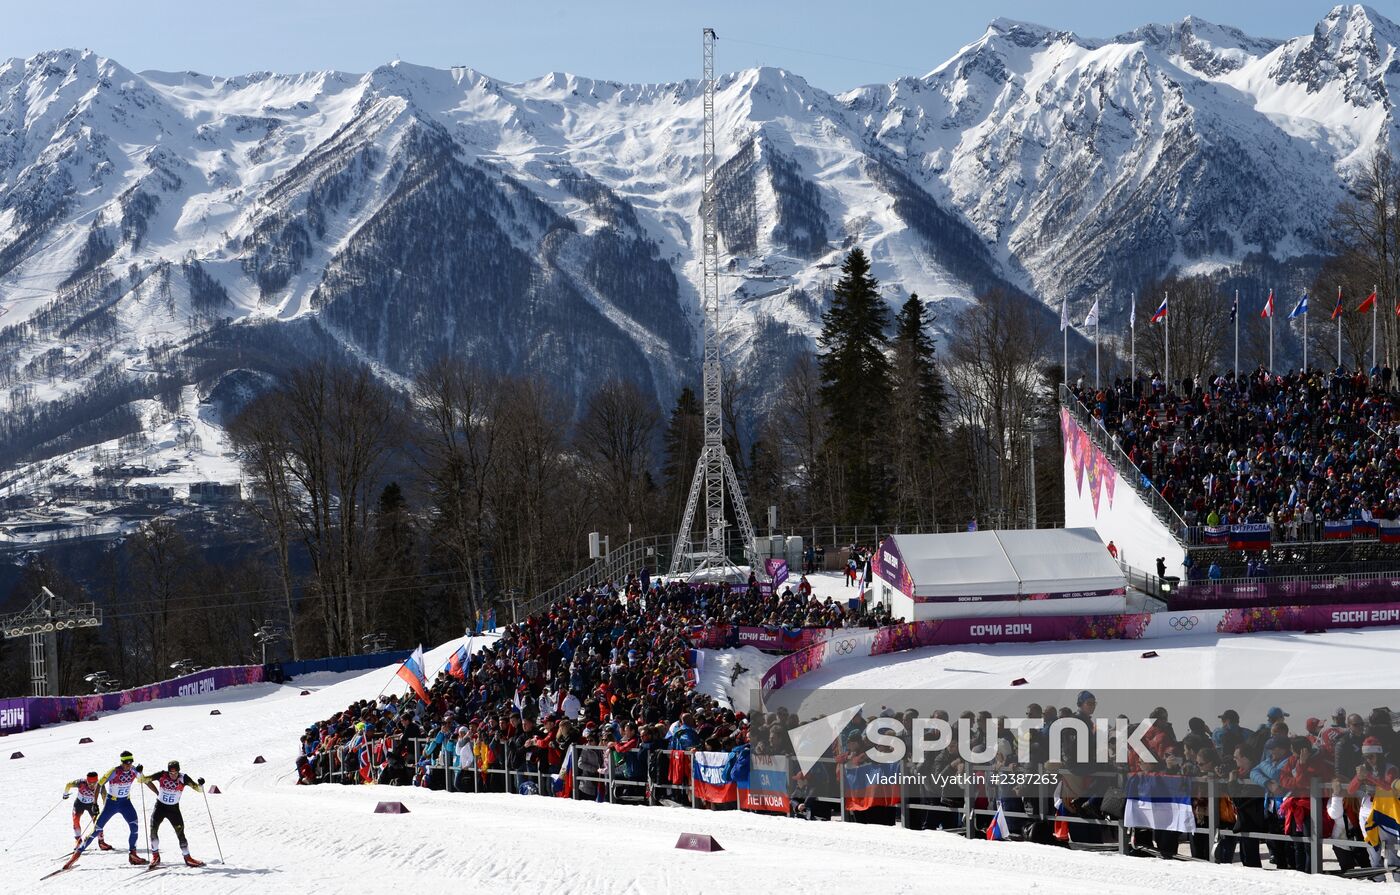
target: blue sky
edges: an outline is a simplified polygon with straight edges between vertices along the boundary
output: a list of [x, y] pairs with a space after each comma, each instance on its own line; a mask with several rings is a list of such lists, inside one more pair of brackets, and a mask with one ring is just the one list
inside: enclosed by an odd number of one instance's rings
[[[776, 2], [769, 0], [682, 2], [677, 0], [562, 2], [555, 0], [378, 0], [120, 0], [72, 0], [49, 3], [7, 1], [0, 32], [0, 57], [27, 56], [44, 49], [87, 46], [133, 69], [189, 70], [228, 75], [258, 70], [299, 71], [332, 68], [359, 73], [396, 58], [437, 67], [468, 65], [498, 78], [516, 82], [555, 70], [621, 81], [671, 81], [695, 76], [699, 66], [699, 28], [711, 24], [720, 36], [718, 66], [725, 71], [761, 64], [785, 67], [830, 91], [928, 71], [983, 32], [988, 21], [997, 16], [1036, 22], [1092, 36], [1110, 36], [1148, 22], [1175, 21], [1190, 13], [1261, 36], [1290, 37], [1308, 33], [1332, 5], [1325, 0], [1244, 0], [1229, 3], [1123, 0], [1062, 0], [1056, 3], [1019, 0], [894, 2], [887, 0]], [[1400, 1], [1371, 4], [1400, 20]]]

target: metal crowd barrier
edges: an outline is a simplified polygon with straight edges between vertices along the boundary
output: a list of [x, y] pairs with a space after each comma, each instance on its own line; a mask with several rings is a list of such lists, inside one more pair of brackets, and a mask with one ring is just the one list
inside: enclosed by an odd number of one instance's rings
[[[534, 781], [539, 795], [612, 803], [677, 804], [700, 808], [687, 764], [683, 780], [658, 779], [657, 768], [668, 769], [675, 750], [649, 750], [638, 755], [646, 763], [636, 779], [617, 775], [608, 747], [575, 745], [572, 788], [566, 796], [552, 791], [556, 775], [549, 767], [512, 768], [509, 746], [502, 746], [497, 766], [482, 768], [463, 767], [443, 748], [426, 767], [443, 771], [446, 791], [519, 793], [525, 780]], [[1133, 829], [1120, 818], [1056, 814], [1054, 788], [1045, 783], [1012, 795], [1021, 800], [1023, 810], [1008, 810], [1003, 803], [1007, 797], [985, 782], [987, 773], [1005, 773], [1010, 769], [978, 766], [961, 771], [966, 781], [957, 797], [941, 791], [935, 796], [900, 779], [894, 824], [905, 828], [940, 829], [970, 838], [982, 838], [1000, 803], [1003, 817], [1022, 824], [1044, 822], [1113, 830], [1113, 842], [1070, 841], [1071, 848], [1129, 854], [1133, 849]], [[1305, 835], [1256, 831], [1236, 832], [1221, 826], [1218, 808], [1224, 782], [1214, 778], [1189, 778], [1193, 796], [1208, 799], [1207, 824], [1192, 834], [1179, 834], [1188, 853], [1175, 856], [1180, 860], [1218, 863], [1220, 843], [1228, 839], [1292, 845], [1307, 843], [1310, 873], [1321, 873], [1328, 859], [1323, 847], [1357, 850], [1370, 858], [1364, 841], [1322, 836], [1323, 818], [1332, 787], [1314, 779], [1309, 795], [1309, 829]], [[800, 806], [829, 805], [833, 819], [853, 820], [847, 806], [844, 763], [828, 757], [817, 761], [837, 780], [836, 795], [810, 795], [796, 790], [792, 758], [783, 756], [788, 783], [789, 814], [796, 814]], [[347, 783], [346, 746], [341, 746], [313, 758], [319, 779], [331, 783]], [[411, 739], [412, 770], [421, 767], [430, 739]], [[1120, 770], [1090, 775], [1123, 789], [1128, 775]], [[1191, 855], [1191, 836], [1205, 836], [1205, 859]], [[584, 756], [597, 753], [597, 773], [581, 773], [579, 768], [596, 764]], [[920, 772], [906, 761], [899, 773], [912, 776]], [[914, 819], [918, 813], [935, 816], [935, 825]], [[739, 802], [709, 807], [744, 810]], [[1263, 800], [1268, 796], [1261, 787], [1258, 795], [1243, 796]], [[1388, 868], [1366, 868], [1366, 872], [1385, 872]], [[470, 787], [459, 785], [466, 774]], [[1233, 850], [1231, 862], [1243, 854]]]

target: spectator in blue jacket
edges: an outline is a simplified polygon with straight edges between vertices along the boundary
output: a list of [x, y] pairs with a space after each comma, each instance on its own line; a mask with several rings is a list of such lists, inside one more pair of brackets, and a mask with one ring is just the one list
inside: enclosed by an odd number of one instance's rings
[[1240, 719], [1237, 711], [1233, 709], [1228, 709], [1220, 714], [1219, 720], [1223, 723], [1211, 733], [1213, 742], [1218, 754], [1233, 756], [1236, 748], [1247, 740], [1247, 735], [1239, 723]]
[[667, 738], [667, 748], [675, 750], [690, 750], [698, 747], [700, 743], [700, 737], [693, 727], [694, 717], [692, 713], [687, 712], [682, 714], [680, 720], [672, 729]]
[[[1269, 833], [1283, 833], [1283, 822], [1279, 812], [1279, 805], [1287, 794], [1280, 783], [1280, 773], [1290, 757], [1290, 742], [1286, 736], [1273, 736], [1265, 743], [1265, 753], [1250, 773], [1250, 780], [1267, 791], [1265, 802], [1266, 826]], [[1285, 869], [1292, 867], [1292, 848], [1286, 843], [1277, 843], [1271, 840], [1267, 843], [1272, 862], [1276, 868]]]

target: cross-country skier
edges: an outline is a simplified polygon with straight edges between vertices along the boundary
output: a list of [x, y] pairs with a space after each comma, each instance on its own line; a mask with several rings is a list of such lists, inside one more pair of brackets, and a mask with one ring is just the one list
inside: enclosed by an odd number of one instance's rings
[[[68, 799], [72, 790], [77, 789], [77, 799], [73, 807], [72, 820], [76, 848], [81, 844], [82, 822], [83, 815], [91, 815], [95, 822], [99, 813], [97, 801], [101, 790], [99, 779], [99, 774], [95, 771], [89, 771], [85, 777], [67, 782], [62, 797]], [[106, 843], [104, 838], [99, 834], [98, 845], [101, 850], [110, 851], [114, 848]]]
[[63, 869], [71, 868], [94, 840], [102, 837], [105, 825], [114, 815], [120, 814], [129, 824], [129, 862], [134, 865], [144, 865], [149, 862], [137, 854], [138, 826], [138, 815], [131, 802], [130, 793], [132, 785], [136, 783], [142, 769], [141, 765], [134, 765], [134, 758], [131, 752], [125, 750], [120, 757], [120, 764], [106, 773], [100, 780], [99, 785], [107, 787], [105, 804], [96, 822], [95, 828], [83, 842], [79, 844]]
[[158, 800], [150, 821], [151, 866], [152, 870], [160, 864], [159, 828], [164, 821], [169, 820], [176, 834], [186, 865], [196, 867], [204, 866], [204, 862], [191, 858], [184, 830], [184, 824], [179, 805], [184, 788], [188, 786], [199, 792], [203, 792], [204, 778], [194, 779], [181, 773], [179, 761], [172, 760], [168, 764], [167, 771], [148, 776], [142, 776], [138, 779], [156, 794]]

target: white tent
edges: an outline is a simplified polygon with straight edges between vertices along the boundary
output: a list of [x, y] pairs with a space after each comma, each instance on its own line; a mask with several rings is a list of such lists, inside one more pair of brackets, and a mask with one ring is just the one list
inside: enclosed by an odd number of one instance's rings
[[1093, 529], [1040, 529], [889, 536], [882, 544], [872, 570], [873, 600], [889, 603], [895, 615], [911, 621], [942, 617], [1095, 614], [1125, 611], [1126, 578], [1115, 560], [1111, 558]]

